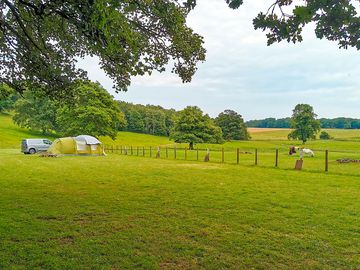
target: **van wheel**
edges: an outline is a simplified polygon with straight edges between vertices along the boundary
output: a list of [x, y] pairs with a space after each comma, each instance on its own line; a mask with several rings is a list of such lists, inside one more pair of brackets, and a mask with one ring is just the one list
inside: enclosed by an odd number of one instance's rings
[[29, 150], [29, 154], [35, 154], [36, 152], [37, 151], [33, 148], [32, 148], [30, 149]]

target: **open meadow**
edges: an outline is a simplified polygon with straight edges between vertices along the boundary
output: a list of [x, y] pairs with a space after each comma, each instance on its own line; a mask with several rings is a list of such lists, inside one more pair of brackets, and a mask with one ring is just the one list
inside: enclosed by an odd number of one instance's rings
[[[287, 157], [288, 146], [299, 143], [280, 139], [276, 140], [266, 139], [241, 142], [228, 142], [223, 145], [200, 145], [196, 147], [214, 149], [214, 153], [210, 151], [211, 163], [202, 162], [204, 152], [200, 152], [201, 159], [196, 162], [196, 150], [190, 151], [185, 161], [184, 150], [178, 150], [176, 161], [169, 150], [167, 159], [163, 147], [160, 159], [156, 159], [154, 150], [152, 157], [143, 157], [133, 149], [133, 155], [120, 155], [119, 150], [102, 157], [68, 156], [53, 158], [43, 158], [36, 155], [24, 155], [19, 152], [19, 144], [22, 137], [41, 136], [18, 128], [9, 121], [7, 116], [1, 116], [0, 129], [1, 142], [0, 157], [0, 269], [234, 269], [358, 269], [360, 265], [360, 181], [359, 164], [344, 164], [330, 163], [329, 173], [323, 173], [323, 157], [320, 150], [328, 149], [341, 156], [344, 150], [352, 150], [354, 159], [360, 151], [359, 131], [335, 131], [341, 133], [351, 132], [350, 138], [343, 137], [339, 140], [309, 142], [306, 146], [317, 150], [315, 159], [305, 158], [303, 172], [291, 170], [297, 157]], [[120, 133], [117, 141], [103, 140], [107, 145], [141, 145], [155, 149], [156, 145], [174, 146], [167, 138], [128, 133]], [[240, 164], [236, 165], [236, 147], [252, 153], [240, 155]], [[279, 168], [274, 168], [274, 152], [277, 148], [281, 150], [279, 154]], [[259, 166], [252, 165], [255, 147], [259, 152]], [[225, 164], [221, 164], [221, 148], [225, 149]], [[342, 166], [349, 167], [346, 173], [342, 172]], [[260, 134], [263, 138], [274, 134]]]

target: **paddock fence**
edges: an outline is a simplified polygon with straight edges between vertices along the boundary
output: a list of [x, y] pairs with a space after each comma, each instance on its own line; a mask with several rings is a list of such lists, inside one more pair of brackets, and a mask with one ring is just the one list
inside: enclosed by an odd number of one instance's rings
[[139, 146], [117, 145], [105, 145], [105, 152], [113, 154], [142, 157], [157, 159], [169, 159], [199, 162], [222, 163], [237, 165], [241, 165], [267, 167], [273, 167], [281, 169], [294, 169], [306, 171], [329, 172], [339, 174], [360, 175], [360, 152], [352, 151], [338, 150], [311, 149], [316, 153], [314, 157], [304, 155], [300, 162], [299, 152], [289, 156], [289, 149], [285, 147], [274, 148], [270, 149], [258, 148], [251, 149], [249, 148], [200, 148], [189, 149], [188, 147], [172, 146]]

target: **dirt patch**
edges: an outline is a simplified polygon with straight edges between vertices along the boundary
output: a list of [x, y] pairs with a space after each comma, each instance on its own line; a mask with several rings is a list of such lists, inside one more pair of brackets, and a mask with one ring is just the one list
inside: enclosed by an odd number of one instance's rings
[[61, 245], [70, 245], [74, 244], [75, 240], [74, 236], [67, 236], [60, 238], [59, 241]]
[[[177, 166], [188, 168], [195, 168], [209, 170], [214, 169], [218, 169], [222, 167], [214, 164], [211, 164], [210, 166], [204, 162], [204, 164], [189, 164], [187, 163], [177, 164]], [[208, 165], [206, 166], [203, 165]]]
[[64, 219], [64, 217], [60, 216], [37, 216], [39, 217], [35, 217], [40, 220], [51, 221], [63, 221]]

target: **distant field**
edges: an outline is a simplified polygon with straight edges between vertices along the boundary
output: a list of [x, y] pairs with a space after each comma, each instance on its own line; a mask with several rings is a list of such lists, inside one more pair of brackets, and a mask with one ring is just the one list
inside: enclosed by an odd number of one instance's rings
[[[285, 129], [287, 128], [282, 129], [270, 128], [248, 128], [248, 130], [253, 140], [287, 140], [287, 137], [291, 130], [292, 129]], [[359, 140], [360, 142], [360, 130], [344, 129], [321, 129], [327, 131], [330, 135], [336, 139]]]

